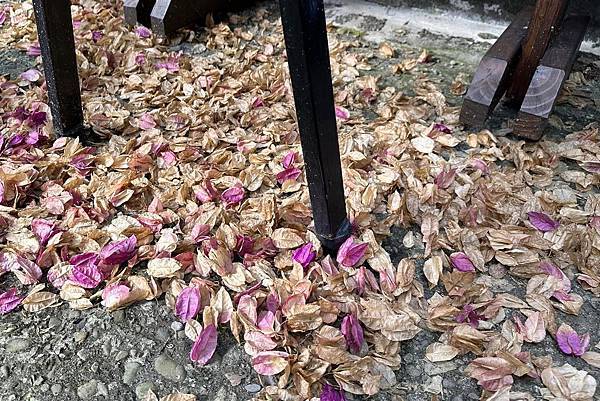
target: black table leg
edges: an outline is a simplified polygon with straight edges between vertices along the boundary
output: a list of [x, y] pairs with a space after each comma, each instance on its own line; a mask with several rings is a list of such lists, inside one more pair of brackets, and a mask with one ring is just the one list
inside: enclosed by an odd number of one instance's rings
[[334, 102], [323, 0], [280, 0], [281, 14], [297, 116], [315, 225], [315, 230], [325, 249], [331, 252], [337, 250], [341, 244], [350, 234], [350, 227], [346, 211]]
[[83, 114], [77, 66], [72, 22], [70, 8], [70, 0], [33, 0], [39, 41], [42, 54], [50, 108], [52, 113], [54, 127], [57, 135], [62, 136], [77, 136], [83, 134]]

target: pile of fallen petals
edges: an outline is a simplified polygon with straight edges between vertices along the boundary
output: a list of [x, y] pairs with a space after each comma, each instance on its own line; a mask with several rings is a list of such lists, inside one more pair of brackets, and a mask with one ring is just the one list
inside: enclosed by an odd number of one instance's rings
[[[311, 228], [311, 213], [280, 24], [277, 17], [263, 10], [211, 26], [200, 32], [186, 31], [167, 43], [143, 28], [130, 29], [123, 24], [120, 2], [82, 0], [72, 7], [86, 122], [107, 140], [94, 146], [53, 135], [30, 2], [0, 5], [0, 48], [19, 49], [38, 61], [38, 66], [11, 80], [0, 78], [0, 277], [0, 314], [21, 310], [30, 314], [65, 303], [75, 309], [102, 307], [111, 311], [160, 296], [185, 325], [193, 362], [208, 364], [226, 328], [243, 344], [255, 370], [270, 383], [258, 398], [297, 400], [318, 396], [325, 400], [344, 400], [348, 393], [372, 395], [395, 386], [402, 344], [425, 329], [440, 334], [422, 353], [433, 364], [469, 353], [471, 361], [464, 372], [482, 386], [482, 400], [592, 400], [597, 382], [591, 375], [568, 364], [557, 366], [549, 355], [528, 352], [527, 343], [539, 343], [549, 335], [559, 351], [599, 368], [600, 354], [589, 350], [599, 333], [578, 333], [562, 321], [562, 316], [579, 314], [585, 296], [600, 296], [600, 197], [596, 192], [600, 170], [600, 136], [597, 125], [567, 135], [561, 143], [544, 140], [534, 145], [485, 132], [465, 132], [457, 125], [458, 108], [448, 106], [444, 95], [419, 68], [433, 60], [425, 53], [404, 60], [385, 73], [403, 75], [413, 83], [411, 96], [384, 85], [369, 63], [395, 54], [389, 43], [365, 56], [361, 44], [331, 28], [330, 43], [347, 203], [354, 233], [335, 258], [325, 256]], [[381, 244], [394, 225], [405, 228], [403, 247], [423, 250], [394, 263]], [[541, 395], [513, 390], [514, 378], [527, 377], [540, 385]], [[494, 282], [510, 276], [522, 288], [520, 295], [505, 291]]]

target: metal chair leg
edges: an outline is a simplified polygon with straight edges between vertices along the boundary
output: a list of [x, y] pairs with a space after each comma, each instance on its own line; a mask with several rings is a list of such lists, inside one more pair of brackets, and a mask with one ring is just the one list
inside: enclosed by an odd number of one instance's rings
[[309, 188], [316, 233], [326, 250], [334, 253], [351, 232], [346, 210], [333, 93], [323, 0], [280, 0], [281, 14], [294, 97], [308, 184]]

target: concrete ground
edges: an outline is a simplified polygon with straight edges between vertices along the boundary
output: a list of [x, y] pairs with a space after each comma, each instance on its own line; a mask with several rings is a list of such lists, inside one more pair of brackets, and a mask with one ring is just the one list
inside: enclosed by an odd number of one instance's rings
[[[102, 309], [94, 309], [82, 312], [70, 310], [65, 305], [36, 314], [14, 313], [0, 318], [0, 401], [97, 400], [126, 401], [140, 399], [150, 387], [161, 396], [177, 391], [195, 394], [200, 400], [231, 401], [248, 399], [264, 385], [253, 371], [242, 348], [224, 333], [214, 361], [202, 369], [191, 365], [188, 358], [190, 342], [162, 300], [136, 305], [111, 314]], [[461, 96], [451, 95], [449, 89], [457, 79], [467, 82], [478, 61], [494, 38], [502, 31], [505, 21], [497, 20], [465, 19], [462, 13], [435, 13], [430, 10], [392, 9], [358, 0], [327, 0], [329, 19], [340, 33], [356, 39], [361, 45], [361, 51], [375, 53], [381, 41], [389, 42], [402, 53], [374, 67], [374, 72], [387, 70], [386, 66], [407, 55], [417, 55], [426, 48], [436, 62], [421, 67], [448, 93], [448, 102], [460, 106]], [[417, 401], [433, 399], [459, 401], [479, 399], [479, 390], [474, 381], [464, 376], [462, 370], [470, 358], [458, 358], [450, 362], [431, 364], [424, 359], [424, 348], [436, 339], [431, 332], [422, 332], [419, 336], [403, 345], [402, 354], [404, 362], [397, 374], [399, 385], [375, 398], [385, 400], [410, 400]], [[576, 109], [568, 104], [560, 104], [552, 121], [571, 132], [599, 119], [598, 107]], [[592, 54], [581, 54], [575, 71], [584, 71], [589, 84], [586, 90], [591, 98], [600, 99], [600, 59]], [[0, 74], [14, 76], [34, 64], [33, 59], [10, 49], [0, 49]], [[595, 332], [600, 325], [599, 302], [588, 293], [580, 292], [586, 301], [582, 314], [588, 318], [582, 327], [583, 332]], [[407, 231], [397, 230], [384, 245], [396, 262], [405, 254], [401, 243]], [[381, 85], [391, 85], [407, 91], [410, 83], [404, 75], [387, 75]], [[565, 360], [548, 337], [545, 342], [535, 345], [558, 361]], [[591, 368], [582, 361], [569, 358], [569, 363], [591, 372], [596, 378], [600, 378], [600, 371]], [[535, 393], [535, 381], [517, 381], [514, 386]], [[263, 4], [271, 13], [271, 18], [277, 18], [277, 9], [271, 4]], [[587, 42], [584, 50], [599, 53], [593, 42]], [[439, 379], [446, 392], [434, 396]], [[524, 290], [506, 279], [516, 295]], [[491, 123], [498, 128], [506, 128], [506, 123], [498, 119]], [[417, 246], [412, 252], [423, 252]]]

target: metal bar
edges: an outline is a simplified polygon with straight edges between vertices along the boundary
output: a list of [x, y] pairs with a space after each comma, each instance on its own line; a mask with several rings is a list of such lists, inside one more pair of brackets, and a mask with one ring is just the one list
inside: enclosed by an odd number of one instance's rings
[[48, 93], [49, 103], [51, 109], [55, 132], [60, 136], [80, 136], [83, 131], [83, 115], [72, 22], [70, 8], [71, 4], [69, 0], [33, 0], [35, 14], [39, 40], [42, 56]]
[[298, 122], [316, 233], [326, 249], [331, 252], [336, 251], [344, 240], [350, 235], [350, 225], [347, 218], [343, 185], [340, 155], [336, 122], [324, 7], [322, 0], [280, 0], [281, 15]]

